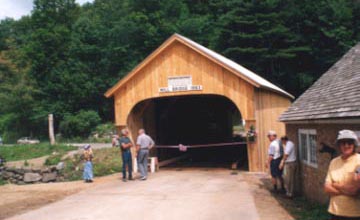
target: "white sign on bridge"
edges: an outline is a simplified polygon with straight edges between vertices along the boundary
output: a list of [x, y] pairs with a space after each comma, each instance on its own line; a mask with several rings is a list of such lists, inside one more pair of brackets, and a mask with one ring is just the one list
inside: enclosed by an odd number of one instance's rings
[[168, 77], [168, 87], [165, 87], [159, 88], [159, 92], [162, 93], [167, 92], [171, 92], [190, 91], [198, 91], [202, 90], [202, 86], [200, 85], [192, 85], [192, 77], [190, 76], [175, 76], [173, 77]]

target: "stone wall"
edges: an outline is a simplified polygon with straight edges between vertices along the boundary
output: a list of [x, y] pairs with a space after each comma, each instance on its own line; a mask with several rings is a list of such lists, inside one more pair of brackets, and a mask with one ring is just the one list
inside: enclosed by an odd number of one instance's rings
[[53, 166], [40, 169], [24, 168], [18, 168], [4, 167], [6, 166], [0, 167], [0, 177], [4, 180], [14, 184], [22, 185], [27, 184], [38, 183], [43, 182], [41, 183], [56, 182], [63, 181], [64, 179], [60, 172], [63, 168], [63, 163], [59, 163], [57, 166]]
[[324, 204], [328, 202], [328, 196], [323, 192], [323, 187], [331, 157], [330, 153], [320, 153], [319, 151], [321, 148], [320, 143], [323, 142], [328, 146], [336, 150], [338, 156], [339, 152], [335, 144], [337, 135], [339, 130], [348, 129], [356, 131], [360, 131], [360, 124], [351, 124], [286, 124], [286, 132], [289, 139], [295, 143], [297, 151], [298, 159], [299, 157], [298, 150], [298, 129], [315, 129], [317, 133], [317, 166], [316, 168], [299, 161], [298, 184], [298, 192], [306, 196], [310, 200], [319, 202]]

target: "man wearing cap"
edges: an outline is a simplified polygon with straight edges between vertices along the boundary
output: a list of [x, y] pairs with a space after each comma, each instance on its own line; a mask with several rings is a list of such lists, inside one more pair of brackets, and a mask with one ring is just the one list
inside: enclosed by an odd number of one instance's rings
[[360, 182], [356, 174], [360, 167], [360, 155], [356, 153], [356, 147], [359, 145], [358, 138], [354, 132], [350, 130], [343, 130], [339, 131], [336, 143], [340, 149], [341, 155], [333, 159], [330, 163], [324, 186], [324, 190], [330, 197], [330, 201], [328, 211], [331, 215], [331, 219], [360, 219], [360, 198], [359, 196]]
[[296, 170], [297, 168], [295, 147], [293, 142], [289, 140], [287, 136], [282, 136], [281, 139], [282, 144], [284, 147], [284, 154], [279, 167], [280, 170], [286, 170], [285, 176], [286, 196], [288, 198], [292, 198], [294, 193], [295, 177]]
[[147, 178], [147, 166], [148, 162], [149, 150], [154, 146], [154, 142], [151, 137], [145, 134], [145, 130], [144, 129], [140, 129], [138, 133], [139, 133], [136, 144], [137, 148], [137, 160], [140, 173], [140, 176], [141, 174], [140, 180], [146, 180]]
[[277, 184], [277, 180], [279, 180], [281, 184], [281, 189], [284, 193], [285, 192], [284, 181], [282, 177], [282, 170], [279, 169], [280, 161], [281, 163], [283, 153], [283, 149], [281, 144], [279, 140], [277, 140], [277, 135], [275, 131], [271, 130], [270, 129], [267, 136], [270, 142], [269, 148], [268, 151], [268, 159], [266, 164], [266, 168], [270, 167], [270, 172], [271, 172], [273, 188], [274, 192], [277, 192], [278, 189]]

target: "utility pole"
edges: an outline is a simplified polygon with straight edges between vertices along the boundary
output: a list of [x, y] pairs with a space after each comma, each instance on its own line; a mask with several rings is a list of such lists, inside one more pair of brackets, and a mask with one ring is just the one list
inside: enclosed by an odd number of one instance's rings
[[49, 114], [48, 116], [49, 128], [49, 136], [50, 144], [53, 145], [55, 144], [54, 127], [53, 122], [53, 114]]

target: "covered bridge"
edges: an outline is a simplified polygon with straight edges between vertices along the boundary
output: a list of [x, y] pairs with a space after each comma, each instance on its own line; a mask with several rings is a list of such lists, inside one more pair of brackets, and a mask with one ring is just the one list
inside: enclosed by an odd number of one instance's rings
[[245, 126], [245, 131], [249, 130], [250, 126], [254, 127], [257, 132], [257, 137], [255, 141], [241, 147], [246, 149], [250, 171], [264, 171], [268, 141], [265, 135], [269, 129], [275, 130], [280, 134], [285, 134], [285, 128], [283, 124], [277, 121], [279, 115], [289, 107], [293, 96], [266, 80], [247, 69], [215, 52], [198, 44], [191, 40], [178, 34], [174, 34], [122, 79], [106, 92], [105, 97], [114, 97], [115, 115], [115, 123], [118, 129], [128, 127], [132, 137], [136, 138], [138, 129], [143, 127], [154, 139], [157, 145], [175, 145], [179, 144], [192, 145], [204, 145], [214, 144], [218, 153], [225, 152], [225, 145], [234, 141], [233, 132], [241, 125]]

